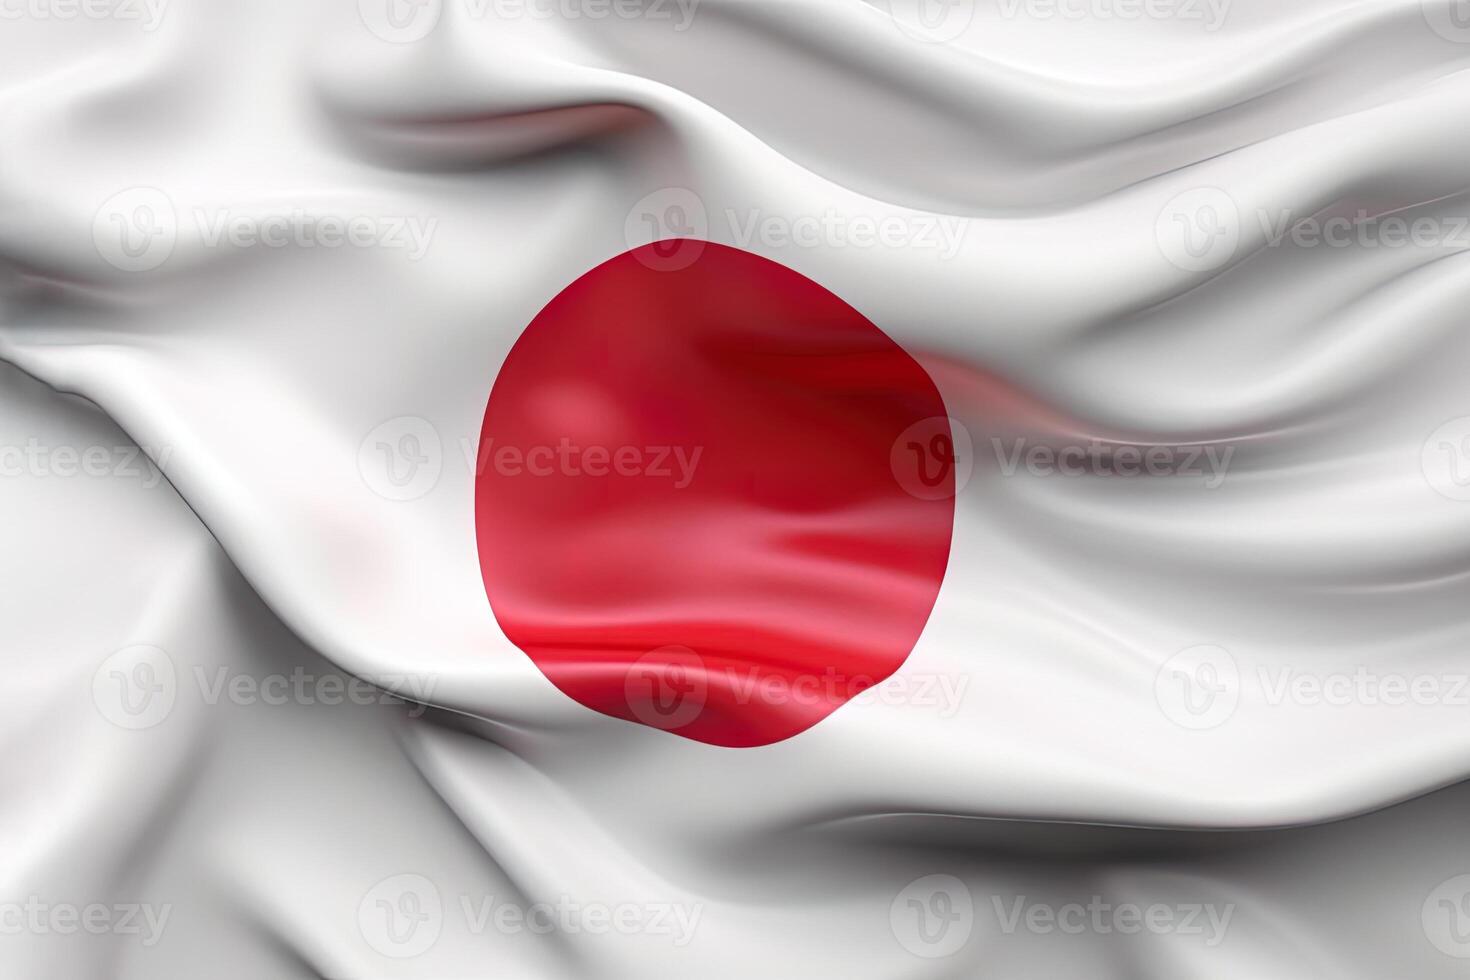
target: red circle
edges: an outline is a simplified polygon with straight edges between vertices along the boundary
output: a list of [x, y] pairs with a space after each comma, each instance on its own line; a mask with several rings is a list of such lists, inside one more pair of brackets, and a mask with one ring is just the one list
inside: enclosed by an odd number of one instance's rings
[[916, 424], [945, 418], [944, 402], [924, 368], [876, 326], [826, 288], [773, 261], [711, 242], [687, 268], [661, 267], [656, 243], [621, 254], [583, 275], [544, 307], [515, 344], [493, 384], [481, 435], [475, 498], [478, 551], [490, 607], [504, 632], [561, 691], [596, 711], [722, 746], [768, 745], [804, 730], [903, 664], [928, 620], [947, 565], [953, 526], [953, 467], [938, 459], [921, 495], [906, 491], [895, 446]]

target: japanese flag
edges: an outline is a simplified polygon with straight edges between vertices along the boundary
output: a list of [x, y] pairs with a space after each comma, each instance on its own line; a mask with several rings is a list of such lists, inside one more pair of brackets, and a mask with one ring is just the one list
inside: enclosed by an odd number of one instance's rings
[[832, 0], [353, 0], [316, 4], [183, 0], [95, 5], [26, 0], [0, 32], [0, 512], [5, 513], [0, 959], [6, 977], [1304, 977], [1456, 976], [1470, 950], [1470, 858], [1463, 832], [1470, 670], [1464, 597], [1470, 490], [1465, 178], [1468, 24], [1444, 2], [993, 3]]

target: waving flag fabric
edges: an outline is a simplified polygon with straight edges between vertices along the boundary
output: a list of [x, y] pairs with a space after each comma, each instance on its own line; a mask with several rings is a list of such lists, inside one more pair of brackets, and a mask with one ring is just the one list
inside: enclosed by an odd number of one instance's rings
[[27, 0], [0, 4], [0, 624], [0, 975], [8, 977], [648, 978], [1451, 978], [1470, 961], [1469, 727], [1470, 298], [1470, 8], [1448, 0], [389, 0], [290, 2]]

